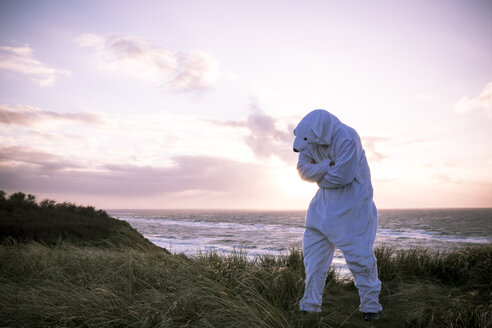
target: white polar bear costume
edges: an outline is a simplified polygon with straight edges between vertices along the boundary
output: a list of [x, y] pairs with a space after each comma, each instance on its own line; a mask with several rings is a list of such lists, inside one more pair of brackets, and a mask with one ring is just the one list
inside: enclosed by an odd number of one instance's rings
[[339, 121], [335, 116], [324, 110], [314, 110], [305, 116], [294, 130], [294, 151], [299, 152], [297, 168], [302, 179], [319, 184], [319, 189], [310, 204], [306, 216], [306, 227], [303, 239], [303, 249], [306, 278], [304, 295], [300, 302], [300, 311], [320, 312], [324, 287], [328, 269], [332, 261], [335, 248], [339, 248], [343, 253], [348, 266], [354, 277], [354, 281], [360, 296], [360, 311], [364, 313], [379, 313], [382, 309], [378, 299], [381, 287], [377, 274], [377, 264], [373, 251], [373, 247], [377, 226], [377, 211], [374, 203], [370, 172], [360, 138], [355, 130]]

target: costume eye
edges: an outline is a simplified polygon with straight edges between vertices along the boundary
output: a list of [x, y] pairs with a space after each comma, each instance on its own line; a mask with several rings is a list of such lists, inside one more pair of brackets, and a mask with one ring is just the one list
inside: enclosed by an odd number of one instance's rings
[[307, 140], [307, 137], [304, 137], [304, 140]]

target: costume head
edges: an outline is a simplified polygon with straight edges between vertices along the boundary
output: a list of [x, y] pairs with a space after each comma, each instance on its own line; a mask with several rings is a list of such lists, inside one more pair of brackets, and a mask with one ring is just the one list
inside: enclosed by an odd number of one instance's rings
[[330, 145], [336, 127], [340, 122], [337, 117], [325, 110], [317, 109], [306, 115], [300, 122], [294, 130], [295, 139], [294, 141], [293, 148], [294, 152], [300, 152], [306, 149], [308, 144]]

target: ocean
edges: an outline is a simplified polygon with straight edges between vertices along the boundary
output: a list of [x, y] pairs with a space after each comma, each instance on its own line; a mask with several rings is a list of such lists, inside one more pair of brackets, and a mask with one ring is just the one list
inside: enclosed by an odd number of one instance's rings
[[[275, 255], [287, 254], [292, 247], [302, 247], [302, 238], [304, 229], [305, 211], [254, 211], [222, 210], [106, 210], [111, 216], [128, 222], [138, 231], [153, 243], [174, 253], [183, 253], [189, 256], [194, 256], [200, 252], [215, 251], [226, 254], [241, 250], [249, 257], [266, 254]], [[388, 246], [400, 249], [408, 249], [418, 247], [424, 247], [436, 250], [451, 250], [469, 245], [492, 243], [492, 209], [402, 209], [400, 210], [378, 210], [379, 220], [375, 246]], [[342, 276], [349, 273], [342, 252], [336, 250], [333, 264]]]

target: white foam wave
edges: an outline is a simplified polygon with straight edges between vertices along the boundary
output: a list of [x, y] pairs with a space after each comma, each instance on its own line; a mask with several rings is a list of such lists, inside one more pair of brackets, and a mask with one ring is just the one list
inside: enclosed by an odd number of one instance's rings
[[[230, 222], [234, 218], [225, 216], [223, 221], [207, 221], [208, 215], [190, 217], [182, 219], [171, 218], [140, 215], [131, 215], [131, 213], [121, 213], [119, 218], [128, 222], [153, 243], [174, 253], [183, 253], [191, 257], [201, 252], [214, 251], [224, 254], [229, 254], [240, 251], [250, 258], [260, 255], [277, 255], [287, 254], [292, 247], [301, 247], [304, 227], [296, 221], [286, 225], [275, 223], [268, 223], [269, 217], [265, 217], [265, 222], [259, 223]], [[378, 229], [375, 242], [376, 246], [381, 245], [386, 245], [400, 249], [406, 249], [416, 247], [426, 247], [448, 249], [467, 244], [490, 243], [492, 238], [476, 236], [464, 236], [452, 235], [437, 231], [402, 227], [398, 229]], [[334, 256], [333, 264], [341, 275], [348, 275], [349, 271], [341, 252], [337, 250]], [[217, 215], [210, 219], [217, 220]]]

